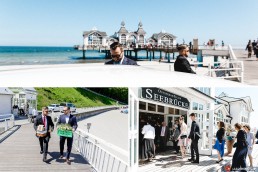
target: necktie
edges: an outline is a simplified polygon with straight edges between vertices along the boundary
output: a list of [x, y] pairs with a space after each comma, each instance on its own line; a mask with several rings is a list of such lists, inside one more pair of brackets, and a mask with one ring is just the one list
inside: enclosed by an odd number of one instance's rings
[[43, 121], [44, 127], [46, 127], [45, 123], [46, 121], [46, 116], [44, 116]]

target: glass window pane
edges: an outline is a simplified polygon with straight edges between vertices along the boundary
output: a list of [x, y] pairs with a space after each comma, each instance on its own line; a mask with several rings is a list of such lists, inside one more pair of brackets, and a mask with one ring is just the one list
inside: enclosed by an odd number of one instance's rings
[[175, 115], [179, 115], [179, 109], [175, 109]]
[[164, 113], [164, 106], [162, 106], [158, 105], [158, 112]]
[[154, 104], [148, 103], [148, 110], [151, 111], [156, 111], [156, 105]]
[[203, 110], [203, 105], [199, 104], [199, 110]]
[[198, 110], [198, 103], [193, 102], [193, 108], [191, 109], [195, 110]]
[[146, 102], [141, 102], [140, 100], [139, 105], [139, 109], [144, 110], [146, 110]]
[[174, 108], [169, 108], [169, 114], [174, 114]]

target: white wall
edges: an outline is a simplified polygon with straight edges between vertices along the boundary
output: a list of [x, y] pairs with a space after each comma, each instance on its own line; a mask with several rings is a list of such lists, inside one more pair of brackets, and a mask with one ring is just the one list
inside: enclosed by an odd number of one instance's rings
[[0, 115], [3, 114], [11, 114], [12, 107], [12, 103], [10, 102], [12, 102], [11, 98], [12, 100], [12, 95], [0, 95], [0, 108], [1, 106], [0, 111]]

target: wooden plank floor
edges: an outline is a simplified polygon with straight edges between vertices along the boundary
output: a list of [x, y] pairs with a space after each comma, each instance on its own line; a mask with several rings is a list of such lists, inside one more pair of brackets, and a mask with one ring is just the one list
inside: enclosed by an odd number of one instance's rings
[[[223, 166], [232, 162], [232, 157], [227, 156], [223, 158], [225, 160], [218, 164], [216, 163], [217, 157], [216, 155], [208, 156], [200, 156], [200, 163], [198, 164], [194, 164], [190, 163], [187, 159], [191, 157], [189, 155], [183, 160], [179, 158], [182, 156], [177, 156], [170, 151], [167, 154], [163, 155], [157, 155], [155, 159], [151, 162], [140, 166], [138, 170], [140, 172], [212, 172], [221, 171], [221, 170]], [[258, 172], [258, 144], [256, 144], [253, 151], [252, 155], [254, 159], [253, 158], [253, 163], [255, 168], [256, 169], [252, 171]], [[247, 156], [246, 163], [247, 161], [247, 165], [249, 168], [249, 160]]]
[[[0, 144], [0, 158], [1, 156], [0, 165], [0, 171], [29, 171], [33, 172], [38, 171], [56, 171], [54, 172], [63, 171], [80, 171], [89, 172], [94, 171], [87, 161], [83, 159], [81, 155], [73, 149], [71, 155], [71, 165], [68, 165], [63, 159], [58, 159], [59, 155], [59, 138], [56, 133], [56, 129], [52, 134], [49, 144], [49, 152], [47, 156], [47, 162], [42, 161], [43, 156], [40, 152], [40, 148], [38, 139], [35, 135], [35, 131], [32, 123], [23, 125], [14, 133], [8, 138]], [[65, 146], [65, 152], [66, 150], [66, 144]]]

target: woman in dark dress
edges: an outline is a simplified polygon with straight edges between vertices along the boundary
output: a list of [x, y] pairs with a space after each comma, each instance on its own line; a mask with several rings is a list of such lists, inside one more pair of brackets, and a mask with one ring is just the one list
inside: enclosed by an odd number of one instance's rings
[[213, 148], [217, 150], [218, 154], [218, 161], [215, 162], [217, 163], [221, 163], [219, 162], [223, 161], [224, 152], [225, 140], [224, 135], [225, 137], [225, 126], [224, 122], [220, 121], [219, 121], [217, 125], [218, 125], [219, 130], [217, 131], [216, 136], [217, 139], [215, 144]]
[[232, 161], [231, 171], [238, 171], [238, 169], [242, 168], [242, 169], [246, 168], [246, 158], [248, 150], [248, 144], [246, 138], [247, 140], [247, 133], [243, 130], [241, 125], [238, 123], [237, 123], [234, 125], [237, 132], [237, 136], [236, 137], [237, 141], [234, 145], [233, 147], [236, 147], [235, 153], [234, 153]]

